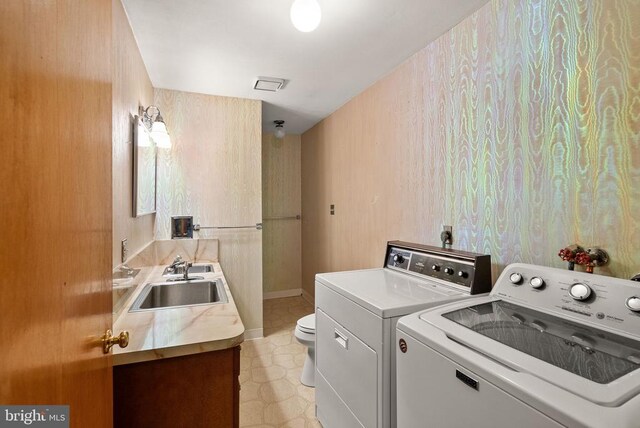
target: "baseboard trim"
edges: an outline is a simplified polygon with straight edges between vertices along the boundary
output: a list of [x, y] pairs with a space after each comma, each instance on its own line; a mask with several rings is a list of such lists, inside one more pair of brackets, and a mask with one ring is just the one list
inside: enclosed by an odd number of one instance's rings
[[267, 300], [272, 299], [290, 297], [299, 296], [303, 294], [303, 290], [299, 288], [298, 289], [284, 290], [280, 291], [268, 292], [263, 294], [263, 300]]
[[245, 330], [244, 335], [244, 340], [250, 340], [254, 339], [263, 338], [264, 337], [263, 332], [263, 328], [261, 328], [257, 329]]
[[313, 296], [308, 292], [306, 290], [302, 289], [302, 298], [306, 301], [313, 306], [315, 306], [315, 301], [314, 296]]

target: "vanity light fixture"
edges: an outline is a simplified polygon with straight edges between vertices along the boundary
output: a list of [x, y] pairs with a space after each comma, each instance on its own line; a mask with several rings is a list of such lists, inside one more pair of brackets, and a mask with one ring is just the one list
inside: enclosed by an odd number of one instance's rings
[[285, 121], [283, 120], [274, 120], [275, 128], [274, 134], [277, 139], [282, 139], [285, 137], [286, 133], [284, 129], [284, 125]]
[[151, 105], [145, 109], [141, 105], [139, 109], [141, 111], [139, 112], [143, 122], [150, 131], [150, 136], [156, 144], [158, 148], [171, 148], [171, 141], [163, 118], [158, 107]]
[[316, 0], [294, 0], [290, 12], [290, 18], [295, 28], [302, 32], [310, 32], [316, 29], [320, 23], [321, 19], [321, 10], [320, 6]]

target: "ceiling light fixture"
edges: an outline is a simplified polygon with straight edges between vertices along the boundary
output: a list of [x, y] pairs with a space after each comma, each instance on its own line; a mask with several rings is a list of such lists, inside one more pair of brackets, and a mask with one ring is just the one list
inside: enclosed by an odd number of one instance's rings
[[284, 120], [275, 120], [274, 122], [275, 126], [275, 130], [274, 134], [277, 139], [282, 139], [285, 137], [286, 133], [283, 126], [285, 122]]
[[144, 124], [150, 131], [150, 135], [152, 139], [156, 144], [158, 148], [171, 148], [171, 141], [164, 120], [161, 115], [158, 107], [152, 105], [144, 109], [141, 105], [139, 109], [139, 114]]
[[320, 6], [316, 0], [294, 0], [290, 12], [290, 18], [295, 28], [302, 32], [310, 32], [316, 29], [320, 23], [321, 19], [321, 10]]

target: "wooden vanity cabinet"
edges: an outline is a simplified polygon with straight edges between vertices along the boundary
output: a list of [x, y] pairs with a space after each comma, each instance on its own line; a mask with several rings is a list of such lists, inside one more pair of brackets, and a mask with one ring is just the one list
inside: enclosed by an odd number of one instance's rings
[[228, 349], [124, 365], [113, 366], [114, 394], [114, 424], [115, 428], [172, 427], [217, 427], [226, 428], [239, 426], [239, 396], [240, 346]]

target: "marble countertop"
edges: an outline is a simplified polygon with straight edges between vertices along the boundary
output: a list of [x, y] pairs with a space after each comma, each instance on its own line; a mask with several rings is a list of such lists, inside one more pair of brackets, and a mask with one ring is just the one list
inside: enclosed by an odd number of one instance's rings
[[140, 275], [144, 275], [135, 289], [124, 302], [123, 309], [115, 320], [113, 331], [117, 334], [126, 329], [130, 335], [129, 345], [125, 348], [113, 347], [113, 365], [120, 365], [174, 357], [229, 348], [239, 345], [243, 341], [245, 329], [219, 262], [202, 262], [214, 265], [214, 272], [196, 275], [211, 280], [221, 279], [228, 297], [228, 303], [216, 304], [208, 304], [130, 312], [128, 311], [147, 283], [167, 281], [162, 276], [162, 272], [166, 265], [155, 266], [141, 270]]

